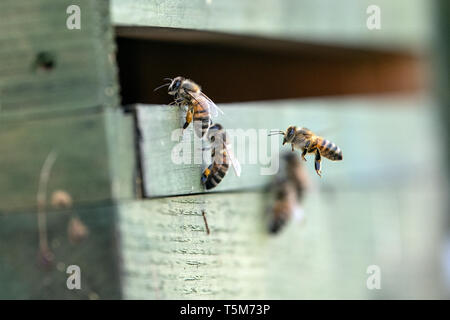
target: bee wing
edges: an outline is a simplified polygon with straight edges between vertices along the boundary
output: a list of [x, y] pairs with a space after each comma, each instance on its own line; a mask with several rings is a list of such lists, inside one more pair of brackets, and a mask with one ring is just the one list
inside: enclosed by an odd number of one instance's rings
[[189, 91], [188, 94], [200, 103], [204, 102], [205, 103], [208, 105], [210, 112], [211, 116], [216, 117], [217, 117], [219, 112], [222, 114], [224, 114], [224, 112], [208, 97], [203, 93], [201, 92], [193, 92]]
[[237, 177], [240, 177], [241, 172], [241, 168], [240, 164], [234, 155], [230, 144], [225, 144], [225, 147], [227, 152], [228, 158], [229, 158], [232, 165], [235, 173]]

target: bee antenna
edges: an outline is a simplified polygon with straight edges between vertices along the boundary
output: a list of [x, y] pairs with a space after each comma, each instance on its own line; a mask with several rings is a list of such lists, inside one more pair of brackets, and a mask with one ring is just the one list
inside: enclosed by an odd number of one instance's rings
[[267, 135], [270, 136], [280, 134], [280, 135], [284, 135], [285, 133], [285, 132], [277, 130], [271, 130], [271, 132]]
[[173, 79], [171, 78], [165, 78], [162, 80], [166, 80], [173, 81]]
[[164, 84], [160, 86], [159, 86], [153, 90], [154, 92], [158, 90], [163, 87], [171, 85], [169, 84], [171, 83], [166, 83]]

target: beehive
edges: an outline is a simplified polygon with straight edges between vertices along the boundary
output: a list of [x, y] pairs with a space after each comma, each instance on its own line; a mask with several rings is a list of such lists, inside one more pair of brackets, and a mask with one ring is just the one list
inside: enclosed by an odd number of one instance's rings
[[[424, 91], [422, 57], [430, 26], [426, 1], [377, 1], [382, 9], [382, 30], [372, 31], [366, 27], [368, 1], [263, 1], [156, 1], [59, 1], [41, 0], [25, 3], [9, 0], [0, 4], [0, 113], [0, 195], [0, 298], [141, 298], [145, 299], [284, 298], [372, 298], [440, 296], [439, 275], [429, 276], [429, 272], [438, 268], [436, 253], [443, 228], [445, 190], [442, 169], [439, 129], [435, 125], [436, 102]], [[268, 196], [264, 188], [272, 177], [260, 173], [267, 163], [249, 163], [250, 154], [244, 154], [240, 179], [230, 171], [218, 188], [206, 193], [200, 185], [201, 164], [174, 164], [170, 159], [175, 142], [171, 135], [183, 122], [179, 109], [160, 104], [163, 97], [152, 92], [164, 72], [179, 72], [197, 80], [226, 113], [220, 121], [226, 128], [248, 130], [284, 129], [292, 123], [320, 131], [344, 150], [343, 163], [323, 162], [324, 178], [315, 176], [311, 159], [306, 163], [311, 185], [304, 202], [305, 218], [303, 224], [291, 223], [277, 236], [268, 235], [264, 218]], [[52, 152], [56, 157], [49, 175], [45, 208], [38, 207], [36, 200], [44, 164]], [[371, 265], [379, 265], [383, 273], [382, 291], [366, 289], [367, 269]], [[78, 264], [82, 275], [82, 290], [66, 289], [66, 267]], [[75, 4], [81, 8], [81, 30], [66, 29], [66, 7]], [[75, 217], [89, 230], [80, 243], [71, 239], [68, 227]], [[68, 208], [52, 207], [50, 200], [53, 191], [64, 190], [73, 200]], [[44, 263], [39, 255], [39, 243], [45, 235], [54, 258]], [[273, 86], [287, 77], [291, 83], [265, 88], [248, 78], [263, 80], [266, 75]], [[38, 212], [46, 217], [46, 235], [38, 227]], [[202, 211], [206, 211], [210, 234], [206, 234]], [[191, 60], [169, 63], [185, 53]], [[426, 152], [420, 152], [411, 145], [426, 146]], [[115, 59], [116, 42], [119, 47], [119, 61]], [[48, 63], [35, 64], [44, 56]], [[270, 140], [261, 134], [256, 141]], [[428, 212], [429, 202], [434, 204], [433, 212]], [[277, 158], [280, 148], [269, 156]], [[193, 136], [191, 128], [184, 135]]]

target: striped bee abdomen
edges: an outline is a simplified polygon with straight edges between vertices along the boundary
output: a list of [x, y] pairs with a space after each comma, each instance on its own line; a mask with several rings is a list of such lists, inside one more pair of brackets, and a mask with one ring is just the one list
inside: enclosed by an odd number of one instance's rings
[[212, 163], [204, 171], [202, 175], [201, 181], [205, 186], [206, 189], [211, 189], [217, 186], [222, 180], [225, 176], [228, 170], [229, 166], [229, 162], [228, 155], [226, 149], [227, 137], [225, 132], [220, 124], [215, 124], [210, 127], [210, 132], [208, 135], [208, 137], [211, 142], [212, 151], [211, 153], [212, 159]]
[[331, 160], [338, 161], [343, 159], [343, 157], [342, 150], [334, 143], [328, 140], [324, 139], [323, 139], [317, 143], [317, 147], [319, 148], [320, 153], [322, 156]]
[[202, 176], [201, 181], [205, 186], [206, 189], [211, 189], [215, 187], [221, 182], [229, 168], [229, 164], [227, 163], [220, 164], [214, 163], [213, 163], [203, 172]]
[[194, 123], [194, 130], [197, 136], [201, 138], [206, 134], [211, 124], [211, 118], [208, 105], [204, 106], [200, 103], [193, 99], [191, 103], [194, 103], [194, 113], [193, 117]]

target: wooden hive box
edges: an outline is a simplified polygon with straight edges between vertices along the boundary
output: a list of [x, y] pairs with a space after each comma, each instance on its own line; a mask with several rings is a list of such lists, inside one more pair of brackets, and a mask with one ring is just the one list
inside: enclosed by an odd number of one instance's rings
[[[0, 151], [1, 155], [0, 204], [0, 266], [1, 298], [75, 299], [121, 298], [115, 220], [116, 204], [112, 186], [113, 178], [108, 144], [114, 135], [112, 128], [121, 127], [115, 124], [118, 88], [114, 55], [113, 31], [109, 21], [109, 7], [107, 2], [38, 0], [30, 2], [3, 1], [0, 6], [2, 31], [0, 37], [2, 63], [0, 67]], [[68, 276], [66, 272], [68, 265], [78, 265], [83, 273], [82, 290], [69, 290], [65, 284]], [[66, 27], [67, 9], [70, 5], [77, 5], [81, 8], [82, 30], [70, 30]], [[77, 244], [76, 229], [89, 230], [86, 240]], [[38, 205], [37, 197], [45, 200]]]
[[[427, 1], [378, 2], [383, 11], [383, 27], [379, 32], [366, 29], [368, 1], [346, 1], [338, 6], [334, 1], [264, 1], [262, 6], [253, 1], [115, 1], [106, 2], [40, 0], [26, 5], [4, 0], [0, 8], [2, 30], [14, 27], [15, 33], [1, 31], [0, 102], [0, 170], [5, 173], [0, 181], [0, 277], [2, 298], [250, 299], [440, 297], [439, 276], [424, 277], [438, 265], [436, 254], [444, 214], [439, 139], [433, 116], [437, 104], [426, 92], [423, 40], [431, 33], [425, 16]], [[185, 75], [199, 82], [226, 114], [217, 120], [228, 129], [241, 129], [248, 147], [239, 157], [243, 170], [239, 179], [230, 171], [216, 190], [205, 192], [200, 183], [202, 164], [175, 164], [172, 155], [180, 140], [172, 135], [183, 124], [183, 114], [178, 108], [165, 105], [171, 100], [164, 92], [153, 93], [163, 77]], [[302, 223], [291, 223], [276, 237], [267, 232], [268, 185], [273, 176], [260, 174], [287, 146], [254, 155], [247, 150], [260, 150], [253, 144], [270, 142], [265, 130], [286, 128], [290, 124], [305, 125], [334, 141], [345, 151], [343, 163], [323, 162], [324, 178], [316, 177], [311, 159], [305, 164], [311, 185], [302, 205], [306, 216]], [[49, 176], [45, 209], [36, 200], [45, 161], [56, 154]], [[66, 8], [71, 4], [81, 6], [82, 30], [66, 30]], [[366, 289], [369, 265], [379, 265], [383, 273], [383, 291]], [[66, 289], [66, 267], [73, 264], [81, 267], [82, 290]], [[37, 54], [50, 53], [55, 60], [51, 70], [32, 69]], [[52, 194], [62, 189], [72, 197], [72, 204], [52, 206]], [[82, 241], [73, 238], [72, 221], [79, 221], [89, 230]], [[44, 264], [38, 252], [45, 238], [54, 257]], [[192, 126], [183, 135], [190, 160], [194, 150]], [[412, 149], [408, 141], [427, 146], [426, 154]], [[202, 211], [206, 212], [210, 235], [206, 231]], [[429, 202], [435, 204], [432, 212], [426, 213]], [[45, 229], [37, 224], [46, 216]], [[417, 277], [418, 281], [408, 284], [408, 277]], [[412, 266], [405, 273], [404, 264]]]

